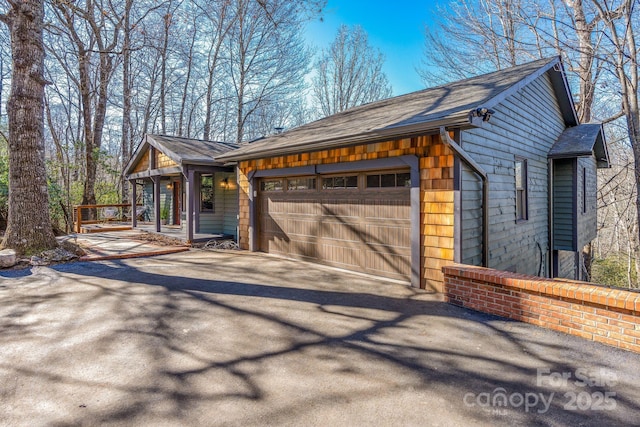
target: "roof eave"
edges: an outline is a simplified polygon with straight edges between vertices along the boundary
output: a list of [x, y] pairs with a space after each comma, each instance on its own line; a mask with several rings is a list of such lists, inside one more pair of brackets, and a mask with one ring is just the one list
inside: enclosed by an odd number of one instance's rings
[[261, 150], [253, 150], [247, 153], [239, 153], [235, 155], [231, 153], [216, 157], [216, 159], [226, 163], [230, 162], [248, 160], [271, 157], [315, 151], [320, 151], [335, 148], [379, 142], [395, 138], [403, 138], [429, 134], [430, 133], [438, 133], [441, 126], [462, 128], [460, 127], [471, 127], [469, 120], [468, 111], [464, 111], [449, 117], [432, 121], [400, 126], [394, 126], [376, 130], [361, 134], [328, 139], [307, 144], [303, 144], [296, 146], [289, 146], [278, 148], [268, 148]]
[[556, 94], [560, 109], [566, 126], [576, 126], [578, 122], [577, 114], [575, 108], [564, 69], [560, 57], [555, 57], [546, 64], [496, 96], [486, 101], [482, 106], [488, 108], [492, 108], [520, 90], [542, 75], [548, 73], [551, 83]]

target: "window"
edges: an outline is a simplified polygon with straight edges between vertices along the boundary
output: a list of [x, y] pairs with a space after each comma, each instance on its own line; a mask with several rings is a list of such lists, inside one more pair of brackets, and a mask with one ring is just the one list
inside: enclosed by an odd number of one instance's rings
[[200, 198], [200, 212], [214, 212], [214, 192], [213, 175], [201, 175]]
[[357, 175], [350, 175], [348, 176], [342, 176], [323, 178], [322, 183], [322, 189], [358, 189], [358, 182]]
[[262, 180], [260, 184], [261, 191], [283, 191], [283, 179], [271, 179], [267, 180]]
[[524, 159], [516, 158], [515, 163], [516, 205], [516, 221], [523, 221], [528, 219], [527, 187], [527, 161]]
[[411, 182], [410, 173], [386, 173], [384, 174], [377, 174], [367, 175], [366, 180], [366, 184], [367, 188], [382, 188], [405, 187], [411, 187]]
[[311, 177], [306, 177], [304, 178], [290, 178], [287, 180], [288, 184], [287, 189], [291, 191], [302, 190], [316, 190], [316, 179]]

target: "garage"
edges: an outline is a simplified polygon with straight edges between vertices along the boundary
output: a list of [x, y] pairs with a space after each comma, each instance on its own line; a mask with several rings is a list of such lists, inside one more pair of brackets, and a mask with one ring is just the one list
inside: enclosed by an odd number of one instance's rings
[[289, 176], [261, 178], [258, 183], [257, 222], [258, 250], [390, 278], [410, 281], [411, 271], [411, 178], [409, 170], [391, 170], [327, 175]]

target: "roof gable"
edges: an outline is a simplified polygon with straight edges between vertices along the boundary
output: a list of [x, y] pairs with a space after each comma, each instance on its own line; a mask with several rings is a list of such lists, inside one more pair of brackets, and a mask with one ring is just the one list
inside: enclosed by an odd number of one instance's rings
[[539, 60], [511, 68], [367, 104], [344, 111], [253, 143], [244, 145], [239, 149], [217, 157], [217, 159], [228, 161], [273, 156], [308, 151], [312, 151], [415, 135], [437, 129], [441, 126], [464, 127], [482, 124], [470, 117], [470, 113], [480, 108], [491, 108], [545, 73], [549, 72], [566, 124], [570, 126], [577, 124], [577, 120], [560, 61], [558, 57]]
[[146, 153], [148, 153], [149, 147], [153, 147], [177, 164], [181, 166], [188, 165], [207, 165], [222, 166], [222, 163], [216, 160], [215, 156], [231, 151], [240, 147], [236, 144], [201, 140], [163, 135], [152, 135], [148, 134], [133, 154], [125, 169], [125, 174], [130, 174], [135, 170], [137, 165], [142, 161]]
[[609, 158], [603, 129], [601, 124], [582, 124], [574, 127], [567, 128], [553, 145], [548, 155], [549, 158], [569, 158], [595, 155], [598, 166], [604, 168], [609, 167]]

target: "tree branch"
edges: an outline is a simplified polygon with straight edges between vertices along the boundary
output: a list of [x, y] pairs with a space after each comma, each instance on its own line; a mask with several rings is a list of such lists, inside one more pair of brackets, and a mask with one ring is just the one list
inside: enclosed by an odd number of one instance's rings
[[612, 122], [622, 117], [624, 117], [625, 113], [622, 111], [619, 112], [603, 120], [602, 121], [603, 124]]

